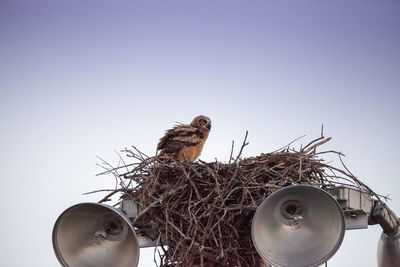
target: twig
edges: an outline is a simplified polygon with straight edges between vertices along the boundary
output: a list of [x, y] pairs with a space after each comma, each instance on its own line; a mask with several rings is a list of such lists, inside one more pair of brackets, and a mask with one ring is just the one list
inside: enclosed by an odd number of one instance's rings
[[247, 140], [248, 132], [246, 129], [246, 132], [245, 137], [240, 150], [239, 153], [234, 161], [235, 164], [240, 157], [243, 151], [244, 147], [248, 145], [250, 143], [246, 142]]

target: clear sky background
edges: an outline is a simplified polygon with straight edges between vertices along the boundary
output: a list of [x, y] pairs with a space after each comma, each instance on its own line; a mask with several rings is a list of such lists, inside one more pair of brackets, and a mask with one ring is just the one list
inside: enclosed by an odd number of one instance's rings
[[[76, 203], [99, 200], [103, 195], [82, 196], [83, 192], [111, 187], [114, 181], [111, 176], [95, 177], [101, 170], [96, 164], [99, 156], [114, 164], [119, 163], [115, 151], [134, 145], [149, 155], [154, 154], [157, 141], [175, 121], [189, 123], [195, 115], [204, 114], [213, 120], [213, 128], [201, 156], [204, 161], [228, 161], [232, 139], [239, 145], [248, 129], [250, 143], [243, 156], [253, 156], [280, 148], [303, 134], [308, 135], [294, 145], [298, 147], [320, 135], [320, 124], [324, 123], [325, 135], [334, 137], [324, 148], [345, 152], [345, 162], [355, 175], [379, 193], [390, 194], [393, 200], [388, 204], [400, 215], [400, 196], [398, 164], [400, 116], [400, 2], [395, 0], [340, 0], [274, 1], [270, 0], [156, 1], [80, 1], [40, 1], [0, 0], [0, 158], [1, 178], [0, 267], [33, 266], [48, 267], [59, 266], [51, 245], [51, 233], [54, 222], [63, 210]], [[377, 225], [365, 230], [347, 231], [343, 244], [327, 266], [376, 266], [376, 248], [381, 231]], [[154, 266], [152, 250], [142, 251], [139, 267]]]

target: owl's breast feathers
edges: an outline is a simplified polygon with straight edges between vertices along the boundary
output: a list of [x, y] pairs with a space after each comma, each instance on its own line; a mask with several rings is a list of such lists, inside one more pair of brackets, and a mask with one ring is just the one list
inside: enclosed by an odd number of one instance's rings
[[208, 129], [201, 128], [197, 128], [189, 125], [179, 125], [167, 131], [165, 135], [161, 138], [157, 146], [157, 150], [161, 150], [161, 155], [167, 156], [175, 159], [180, 160], [194, 161], [200, 154], [202, 150], [204, 144], [207, 138], [209, 133]]

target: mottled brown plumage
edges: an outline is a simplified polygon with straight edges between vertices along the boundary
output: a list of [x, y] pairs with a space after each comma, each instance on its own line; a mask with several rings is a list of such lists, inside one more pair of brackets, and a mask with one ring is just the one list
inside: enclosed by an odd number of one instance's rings
[[178, 160], [182, 160], [193, 161], [198, 158], [202, 150], [204, 144], [208, 136], [209, 132], [211, 128], [211, 120], [205, 116], [201, 115], [194, 118], [190, 125], [178, 125], [171, 129], [167, 130], [165, 135], [161, 138], [157, 146], [157, 150], [161, 150], [160, 157], [168, 158]]

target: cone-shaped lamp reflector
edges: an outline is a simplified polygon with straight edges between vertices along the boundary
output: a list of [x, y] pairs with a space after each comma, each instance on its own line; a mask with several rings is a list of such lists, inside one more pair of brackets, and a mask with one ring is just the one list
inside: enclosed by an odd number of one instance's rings
[[125, 267], [136, 267], [139, 259], [139, 247], [136, 235], [133, 227], [128, 218], [120, 211], [110, 206], [96, 203], [82, 203], [73, 206], [64, 211], [59, 217], [54, 226], [52, 238], [54, 251], [60, 263], [65, 267], [108, 267], [112, 266]]
[[400, 266], [400, 231], [396, 234], [391, 236], [389, 236], [384, 233], [383, 232], [381, 236], [378, 245], [378, 254], [377, 258], [378, 262], [378, 267], [396, 267]]
[[267, 197], [257, 209], [252, 222], [252, 237], [255, 247], [262, 258], [271, 264], [276, 267], [312, 267], [321, 265], [333, 256], [340, 246], [344, 237], [345, 225], [343, 213], [339, 204], [326, 192], [311, 186], [301, 185], [294, 185], [278, 190]]

